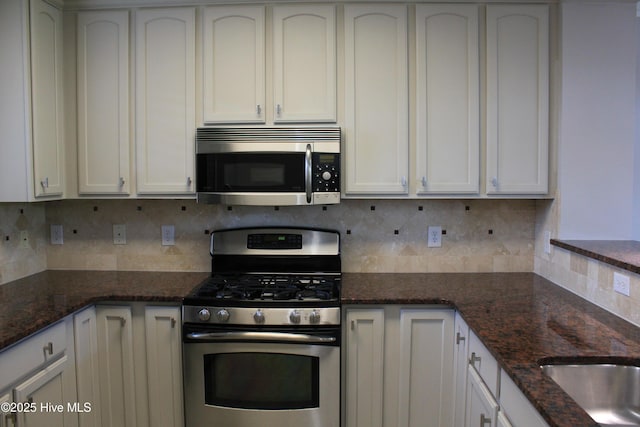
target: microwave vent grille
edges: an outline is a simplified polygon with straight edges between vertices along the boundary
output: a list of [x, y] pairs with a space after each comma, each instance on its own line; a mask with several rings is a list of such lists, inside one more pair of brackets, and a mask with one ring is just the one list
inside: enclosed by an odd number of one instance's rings
[[340, 127], [306, 127], [302, 128], [286, 127], [264, 127], [244, 128], [204, 127], [197, 129], [196, 137], [197, 141], [204, 142], [277, 142], [275, 141], [296, 142], [331, 141], [340, 142]]

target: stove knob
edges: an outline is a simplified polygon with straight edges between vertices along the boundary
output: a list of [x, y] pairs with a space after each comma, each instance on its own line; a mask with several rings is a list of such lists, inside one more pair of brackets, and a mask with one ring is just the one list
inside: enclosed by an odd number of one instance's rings
[[211, 315], [208, 309], [204, 308], [198, 312], [198, 318], [202, 321], [207, 321], [210, 319]]
[[255, 322], [259, 324], [261, 324], [265, 322], [265, 318], [264, 314], [261, 310], [257, 310], [254, 314], [253, 317]]
[[320, 322], [321, 315], [320, 314], [317, 310], [313, 310], [310, 314], [309, 316], [309, 320], [311, 324], [319, 324]]
[[228, 321], [230, 317], [230, 313], [225, 309], [220, 309], [216, 314], [216, 316], [219, 322], [223, 323]]
[[301, 320], [301, 316], [299, 311], [298, 310], [294, 310], [290, 313], [289, 318], [290, 322], [295, 324], [299, 324]]
[[321, 176], [324, 181], [328, 181], [332, 178], [332, 174], [328, 171], [324, 171]]

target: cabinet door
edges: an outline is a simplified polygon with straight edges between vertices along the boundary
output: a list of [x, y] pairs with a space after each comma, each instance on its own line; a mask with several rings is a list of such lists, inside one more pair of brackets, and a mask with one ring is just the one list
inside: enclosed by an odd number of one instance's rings
[[170, 9], [143, 9], [136, 12], [136, 117], [137, 189], [139, 194], [194, 194], [195, 130], [195, 8], [174, 8]]
[[427, 419], [430, 426], [451, 426], [453, 419], [453, 347], [451, 343], [454, 327], [453, 313], [449, 310], [419, 309], [403, 309], [400, 314], [400, 370], [398, 420], [398, 427], [413, 427], [424, 426]]
[[346, 319], [347, 323], [346, 346], [346, 423], [347, 427], [382, 427], [383, 391], [384, 343], [384, 308], [378, 309], [351, 309], [347, 311]]
[[203, 84], [204, 119], [205, 123], [241, 122], [250, 123], [265, 123], [265, 25], [264, 6], [214, 6], [205, 8], [204, 17], [203, 63], [204, 67]]
[[408, 193], [408, 86], [407, 45], [407, 14], [405, 5], [345, 5], [344, 11], [345, 17], [345, 136], [344, 140], [345, 152], [346, 182], [345, 193], [350, 194], [376, 194], [403, 195]]
[[134, 378], [134, 368], [131, 307], [105, 306], [98, 306], [96, 310], [98, 338], [100, 401], [102, 420], [102, 426], [112, 427], [136, 426], [136, 402]]
[[96, 310], [93, 306], [83, 310], [74, 316], [74, 327], [77, 391], [79, 396], [83, 402], [88, 402], [92, 404], [91, 411], [79, 413], [79, 423], [80, 427], [101, 427], [100, 394], [99, 386], [100, 382], [98, 352], [97, 321], [96, 314]]
[[63, 104], [63, 43], [62, 12], [43, 0], [34, 0], [30, 2], [31, 46], [31, 64], [32, 130], [35, 196], [59, 196], [63, 194], [64, 184], [64, 127]]
[[455, 316], [454, 345], [454, 349], [455, 353], [454, 358], [455, 370], [454, 374], [455, 382], [455, 396], [454, 419], [454, 427], [461, 427], [465, 425], [466, 392], [467, 390], [467, 371], [468, 367], [469, 329], [467, 325], [457, 311]]
[[[0, 416], [0, 427], [5, 427], [14, 426], [17, 417], [15, 413], [5, 413], [3, 412]], [[11, 393], [6, 393], [4, 394], [0, 394], [0, 404], [5, 404], [13, 402]]]
[[475, 369], [469, 367], [468, 372], [468, 390], [467, 394], [466, 427], [495, 427], [497, 423], [498, 405], [493, 396], [484, 384]]
[[[19, 385], [14, 390], [14, 401], [19, 402], [32, 402], [36, 404], [36, 410], [32, 412], [17, 412], [17, 425], [24, 427], [64, 427], [72, 423], [71, 418], [77, 414], [67, 411], [67, 403], [76, 401], [75, 396], [66, 396], [63, 378], [64, 372], [67, 366], [67, 355], [43, 369]], [[42, 404], [50, 403], [50, 411], [42, 410]], [[63, 405], [61, 410], [58, 406]], [[67, 424], [64, 419], [68, 419]]]
[[315, 122], [334, 122], [336, 118], [336, 52], [335, 5], [287, 5], [273, 7], [273, 73], [275, 122], [290, 122], [294, 121]]
[[418, 5], [416, 12], [416, 75], [417, 79], [416, 122], [416, 165], [418, 194], [439, 193], [479, 193], [479, 155], [480, 139], [479, 116], [479, 52], [478, 5]]
[[77, 69], [78, 121], [78, 148], [79, 194], [129, 194], [129, 148], [129, 11], [79, 12], [77, 20], [77, 45], [78, 65]]
[[149, 402], [149, 415], [150, 425], [155, 426], [177, 427], [183, 425], [182, 361], [181, 356], [180, 307], [145, 307], [145, 323]]
[[548, 5], [487, 5], [487, 162], [486, 189], [488, 194], [516, 193], [521, 194], [548, 193], [548, 162], [549, 66]]

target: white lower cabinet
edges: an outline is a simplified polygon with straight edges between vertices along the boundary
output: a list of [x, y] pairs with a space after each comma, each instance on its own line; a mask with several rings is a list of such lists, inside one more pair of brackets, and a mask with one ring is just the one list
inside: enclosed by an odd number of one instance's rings
[[466, 417], [465, 427], [495, 427], [496, 425], [498, 410], [498, 404], [496, 400], [484, 383], [482, 379], [475, 369], [471, 367], [468, 371], [467, 396]]
[[102, 427], [101, 417], [100, 392], [100, 383], [98, 353], [98, 346], [96, 308], [91, 306], [74, 315], [74, 331], [76, 358], [76, 377], [78, 396], [82, 398], [83, 402], [91, 404], [91, 410], [79, 414], [79, 423], [80, 427]]
[[154, 306], [147, 306], [145, 310], [145, 334], [149, 411], [149, 425], [155, 427], [174, 427], [183, 425], [182, 353], [180, 311], [180, 307]]
[[345, 416], [344, 425], [348, 427], [390, 426], [409, 427], [427, 425], [434, 426], [451, 426], [453, 422], [453, 350], [451, 343], [454, 315], [452, 310], [427, 307], [374, 306], [370, 307], [347, 307], [345, 321], [346, 328], [344, 354], [346, 378], [344, 382]]
[[133, 336], [131, 307], [125, 306], [98, 306], [96, 310], [98, 345], [98, 364], [100, 391], [100, 409], [102, 417], [102, 426], [107, 427], [127, 427], [136, 425], [136, 397], [133, 357]]
[[74, 427], [78, 425], [78, 416], [74, 405], [77, 401], [76, 380], [74, 367], [75, 363], [72, 318], [68, 317], [0, 353], [0, 363], [2, 373], [0, 377], [0, 402], [7, 402], [20, 405], [15, 412], [3, 413], [0, 426], [42, 427]]
[[[129, 305], [100, 305], [96, 306], [97, 356], [99, 379], [99, 401], [102, 426], [169, 426], [174, 427], [183, 425], [181, 344], [180, 325], [180, 308], [176, 306], [147, 306], [140, 304]], [[91, 340], [85, 338], [83, 351], [87, 353], [92, 346]], [[79, 376], [79, 383], [85, 382], [89, 378]], [[95, 425], [89, 423], [81, 425]]]
[[548, 427], [548, 425], [534, 407], [510, 378], [499, 366], [497, 361], [474, 333], [469, 328], [460, 315], [456, 312], [454, 338], [455, 388], [454, 427]]
[[518, 388], [508, 375], [502, 372], [500, 383], [500, 413], [498, 417], [498, 426], [533, 427], [549, 427], [546, 422]]

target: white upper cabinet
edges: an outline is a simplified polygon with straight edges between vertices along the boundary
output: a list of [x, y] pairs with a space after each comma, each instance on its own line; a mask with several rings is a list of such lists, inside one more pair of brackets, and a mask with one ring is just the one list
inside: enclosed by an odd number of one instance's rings
[[194, 194], [195, 131], [196, 127], [195, 112], [195, 8], [167, 8], [163, 9], [143, 9], [136, 11], [136, 72], [136, 146], [137, 190], [139, 194]]
[[32, 135], [35, 196], [62, 196], [64, 188], [64, 125], [63, 102], [63, 42], [62, 11], [42, 0], [33, 0], [30, 4], [31, 52], [31, 93]]
[[240, 122], [251, 123], [265, 123], [265, 6], [213, 6], [204, 9], [203, 20], [203, 62], [204, 70], [203, 81], [204, 123]]
[[487, 151], [486, 188], [487, 194], [543, 194], [548, 192], [548, 159], [549, 71], [549, 54], [548, 5], [487, 5]]
[[408, 92], [407, 11], [405, 5], [348, 5], [344, 6], [345, 106], [344, 136], [346, 179], [345, 194], [350, 195], [371, 195], [375, 194], [402, 195], [408, 194], [409, 150]]
[[[204, 9], [203, 20], [203, 113], [204, 123], [235, 123], [336, 122], [336, 34], [334, 5], [280, 5], [269, 7], [272, 19], [268, 28], [265, 19], [266, 11], [265, 6], [242, 5], [238, 6], [211, 6]], [[272, 69], [267, 70], [266, 63], [272, 64]]]
[[480, 138], [479, 115], [479, 54], [478, 5], [453, 5], [419, 4], [416, 11], [416, 176], [416, 194], [445, 193], [462, 193], [477, 194], [479, 190]]
[[77, 36], [78, 152], [79, 194], [129, 194], [130, 170], [129, 156], [130, 144], [129, 109], [129, 11], [79, 12], [77, 20]]
[[273, 7], [273, 48], [274, 122], [336, 122], [336, 48], [335, 5], [285, 5]]

